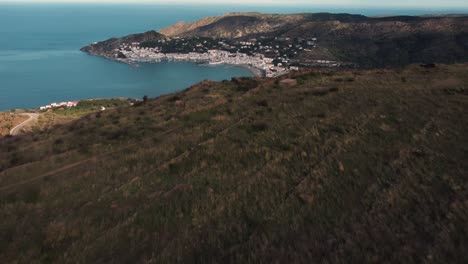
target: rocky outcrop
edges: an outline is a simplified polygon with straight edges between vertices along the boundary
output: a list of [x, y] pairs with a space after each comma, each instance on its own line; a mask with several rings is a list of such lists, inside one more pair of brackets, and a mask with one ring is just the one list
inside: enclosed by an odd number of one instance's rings
[[129, 35], [121, 38], [113, 38], [100, 42], [94, 43], [82, 48], [81, 51], [87, 52], [94, 55], [98, 55], [110, 58], [114, 54], [114, 50], [118, 48], [123, 44], [129, 44], [135, 42], [141, 43], [151, 41], [155, 41], [167, 38], [165, 36], [155, 31], [149, 31], [144, 33], [136, 34]]

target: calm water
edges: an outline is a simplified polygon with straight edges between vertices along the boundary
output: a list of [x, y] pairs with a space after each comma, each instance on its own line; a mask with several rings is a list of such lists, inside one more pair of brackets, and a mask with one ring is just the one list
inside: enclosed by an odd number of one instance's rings
[[139, 98], [144, 95], [155, 96], [180, 90], [185, 88], [196, 82], [206, 79], [218, 80], [229, 79], [234, 76], [251, 76], [250, 72], [242, 68], [234, 67], [209, 67], [186, 63], [169, 63], [147, 64], [137, 68], [81, 53], [78, 49], [92, 42], [136, 32], [142, 32], [153, 29], [157, 30], [181, 20], [191, 21], [207, 16], [218, 15], [231, 11], [256, 11], [274, 13], [315, 12], [326, 11], [337, 12], [363, 13], [368, 15], [393, 14], [415, 14], [434, 13], [434, 10], [368, 10], [319, 8], [315, 7], [301, 8], [267, 7], [193, 6], [119, 5], [92, 5], [26, 4], [20, 5], [0, 4], [0, 110], [16, 108], [31, 108], [57, 101], [102, 97], [134, 97]]

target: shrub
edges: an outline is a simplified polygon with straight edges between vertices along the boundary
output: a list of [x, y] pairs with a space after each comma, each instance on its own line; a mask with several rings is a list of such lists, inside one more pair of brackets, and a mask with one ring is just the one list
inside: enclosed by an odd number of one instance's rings
[[263, 107], [268, 107], [269, 104], [268, 104], [267, 100], [263, 99], [265, 100], [261, 100], [257, 102], [257, 105]]
[[312, 88], [311, 91], [312, 95], [317, 96], [323, 96], [329, 94], [329, 93], [338, 91], [338, 88], [334, 87], [314, 87], [316, 88]]
[[236, 84], [239, 91], [241, 91], [245, 92], [255, 88], [258, 86], [258, 81], [252, 78], [232, 78], [232, 82]]
[[188, 121], [200, 123], [201, 122], [206, 122], [210, 121], [213, 115], [212, 111], [208, 110], [207, 111], [203, 111], [195, 112], [189, 114], [183, 118], [184, 121]]
[[133, 106], [134, 107], [138, 107], [143, 105], [144, 103], [142, 101], [138, 101], [134, 103]]
[[179, 96], [175, 95], [168, 98], [169, 103], [170, 102], [173, 102], [181, 100], [181, 98]]
[[267, 123], [263, 122], [256, 122], [251, 125], [251, 131], [254, 132], [261, 132], [267, 130], [269, 126]]
[[19, 200], [24, 202], [27, 203], [37, 203], [39, 199], [40, 193], [40, 192], [37, 188], [33, 187], [26, 187], [19, 195]]

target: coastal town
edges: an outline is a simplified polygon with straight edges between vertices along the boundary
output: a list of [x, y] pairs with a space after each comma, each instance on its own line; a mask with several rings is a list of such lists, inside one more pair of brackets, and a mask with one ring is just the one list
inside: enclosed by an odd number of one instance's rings
[[[277, 77], [288, 73], [291, 71], [298, 71], [300, 68], [295, 58], [302, 52], [308, 52], [317, 47], [317, 38], [311, 38], [307, 39], [297, 38], [292, 39], [280, 37], [271, 38], [261, 37], [258, 39], [251, 39], [244, 41], [229, 39], [217, 39], [197, 37], [191, 38], [178, 38], [162, 39], [155, 41], [124, 43], [112, 51], [112, 59], [132, 64], [140, 62], [183, 61], [187, 61], [212, 65], [235, 65], [248, 67], [256, 76], [265, 77]], [[338, 62], [323, 60], [310, 62], [311, 65], [326, 67], [333, 67], [340, 66]]]
[[65, 102], [55, 103], [55, 102], [48, 105], [39, 107], [39, 110], [46, 110], [56, 108], [64, 107], [68, 108], [75, 107], [78, 105], [79, 101], [67, 101], [69, 102]]

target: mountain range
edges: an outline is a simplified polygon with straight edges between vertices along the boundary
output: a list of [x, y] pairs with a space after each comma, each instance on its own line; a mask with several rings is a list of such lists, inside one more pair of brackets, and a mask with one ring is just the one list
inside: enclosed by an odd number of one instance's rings
[[257, 39], [261, 37], [305, 38], [318, 38], [317, 47], [311, 52], [304, 52], [297, 55], [297, 59], [303, 62], [314, 60], [333, 60], [354, 63], [362, 68], [401, 66], [413, 63], [449, 63], [464, 62], [468, 60], [468, 16], [458, 15], [418, 16], [368, 17], [360, 15], [322, 13], [281, 15], [253, 13], [230, 13], [222, 16], [209, 17], [190, 23], [180, 22], [161, 30], [159, 34], [153, 31], [149, 32], [106, 41], [94, 47], [84, 47], [84, 51], [100, 55], [109, 51], [110, 48], [121, 42], [144, 39], [152, 41], [163, 38], [186, 37], [207, 37], [217, 39], [225, 38], [242, 40]]

